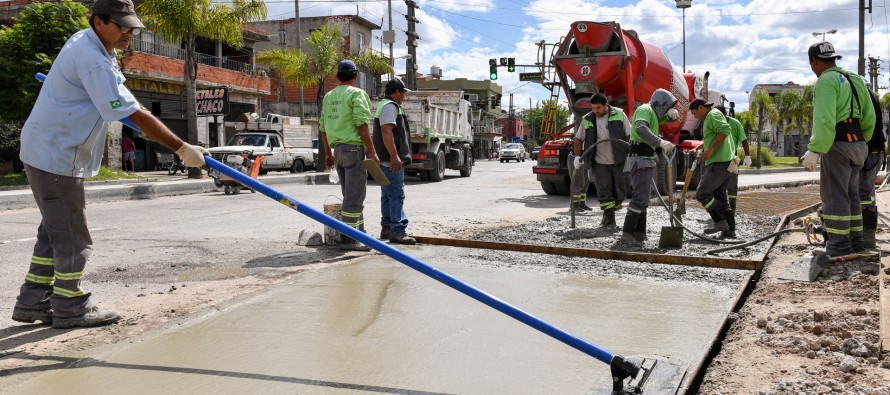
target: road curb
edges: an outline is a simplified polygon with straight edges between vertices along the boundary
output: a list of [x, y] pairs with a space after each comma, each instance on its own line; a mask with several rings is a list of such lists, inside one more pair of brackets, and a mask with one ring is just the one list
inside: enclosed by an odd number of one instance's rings
[[[85, 197], [88, 205], [93, 203], [126, 200], [134, 200], [153, 199], [159, 197], [215, 192], [223, 190], [216, 187], [212, 179], [207, 178], [199, 180], [184, 180], [153, 182], [137, 181], [130, 183], [109, 183], [101, 182], [96, 185], [86, 185], [85, 190]], [[0, 191], [0, 210], [12, 210], [37, 207], [31, 191], [28, 187], [27, 189]], [[289, 184], [306, 185], [329, 184], [327, 173], [317, 173], [267, 177], [259, 177], [264, 184], [271, 185]]]

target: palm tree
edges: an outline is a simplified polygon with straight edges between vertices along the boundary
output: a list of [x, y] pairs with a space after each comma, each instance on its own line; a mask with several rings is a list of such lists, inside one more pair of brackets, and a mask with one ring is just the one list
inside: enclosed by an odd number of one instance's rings
[[[196, 144], [198, 139], [195, 92], [196, 88], [197, 66], [195, 43], [198, 37], [225, 41], [232, 46], [239, 47], [243, 44], [242, 23], [265, 19], [267, 11], [265, 3], [261, 0], [234, 0], [230, 3], [218, 3], [207, 0], [147, 0], [139, 6], [142, 19], [147, 29], [157, 34], [167, 41], [172, 43], [183, 42], [185, 51], [184, 71], [183, 78], [185, 87], [188, 137], [188, 143]], [[201, 178], [200, 169], [189, 168], [189, 178]]]
[[[340, 29], [334, 24], [326, 24], [312, 32], [307, 40], [308, 47], [307, 51], [291, 48], [275, 49], [257, 54], [257, 62], [272, 66], [284, 82], [305, 87], [317, 85], [316, 107], [320, 115], [324, 96], [324, 82], [326, 78], [336, 74], [338, 63], [345, 57], [354, 61], [358, 67], [364, 67], [378, 75], [394, 72], [389, 59], [378, 55], [369, 50], [350, 56], [346, 56], [345, 39], [341, 36]], [[326, 159], [324, 150], [319, 150], [317, 164], [324, 164]]]
[[[812, 126], [813, 102], [813, 85], [805, 85], [802, 92], [794, 97], [794, 101], [791, 107], [791, 115], [790, 122], [785, 127], [785, 134], [788, 135], [795, 128], [800, 130], [801, 139], [810, 134]], [[791, 155], [798, 156], [801, 154], [799, 148], [801, 147], [794, 147]]]
[[779, 130], [783, 131], [783, 137], [787, 136], [789, 133], [788, 125], [792, 122], [796, 115], [794, 111], [801, 99], [801, 95], [796, 91], [792, 89], [787, 89], [778, 93], [775, 98], [775, 107], [779, 114], [778, 122], [775, 125], [775, 148], [777, 148]]
[[761, 167], [760, 152], [762, 137], [763, 124], [765, 120], [774, 125], [778, 122], [779, 114], [772, 99], [766, 91], [761, 88], [756, 88], [753, 93], [753, 99], [749, 105], [749, 111], [756, 115], [757, 123], [757, 152], [755, 156], [755, 164], [758, 169]]

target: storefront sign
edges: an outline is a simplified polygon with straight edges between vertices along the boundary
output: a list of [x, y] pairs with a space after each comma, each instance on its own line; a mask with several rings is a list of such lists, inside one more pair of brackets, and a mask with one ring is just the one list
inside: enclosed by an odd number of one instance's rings
[[175, 95], [180, 95], [182, 91], [182, 85], [173, 84], [171, 83], [137, 79], [131, 79], [126, 80], [124, 84], [130, 91], [139, 91]]
[[213, 88], [208, 88], [196, 89], [195, 95], [196, 103], [196, 115], [200, 116], [215, 115], [226, 115], [228, 111], [228, 101], [227, 88], [223, 87], [215, 87]]

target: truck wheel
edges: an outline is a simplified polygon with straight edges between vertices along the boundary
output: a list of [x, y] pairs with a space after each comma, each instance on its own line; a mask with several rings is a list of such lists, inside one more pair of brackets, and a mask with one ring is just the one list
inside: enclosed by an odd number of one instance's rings
[[440, 182], [444, 179], [445, 167], [446, 164], [444, 151], [439, 150], [436, 155], [436, 169], [430, 171], [430, 180], [434, 182]]
[[561, 183], [557, 182], [554, 184], [558, 194], [561, 195], [565, 196], [569, 196], [571, 192], [569, 183], [565, 182]]
[[472, 155], [470, 154], [467, 158], [465, 166], [460, 171], [461, 178], [462, 177], [470, 177], [474, 163], [474, 159]]
[[290, 169], [291, 174], [292, 173], [301, 173], [305, 171], [305, 167], [303, 161], [301, 160], [294, 160], [294, 161]]
[[214, 182], [214, 184], [217, 188], [221, 188], [225, 186], [224, 185], [222, 181], [218, 178], [213, 178]]
[[543, 190], [547, 195], [557, 195], [558, 193], [555, 183], [546, 181], [541, 181], [540, 183]]

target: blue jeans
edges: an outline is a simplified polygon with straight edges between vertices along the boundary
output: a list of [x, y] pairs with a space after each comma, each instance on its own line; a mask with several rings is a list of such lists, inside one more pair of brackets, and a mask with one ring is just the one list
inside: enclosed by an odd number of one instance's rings
[[390, 167], [384, 166], [380, 166], [380, 168], [390, 183], [381, 187], [381, 213], [382, 211], [381, 225], [384, 229], [388, 227], [390, 229], [392, 237], [405, 234], [408, 223], [408, 220], [403, 208], [405, 196], [404, 191], [405, 172], [403, 167], [399, 172], [393, 172]]

